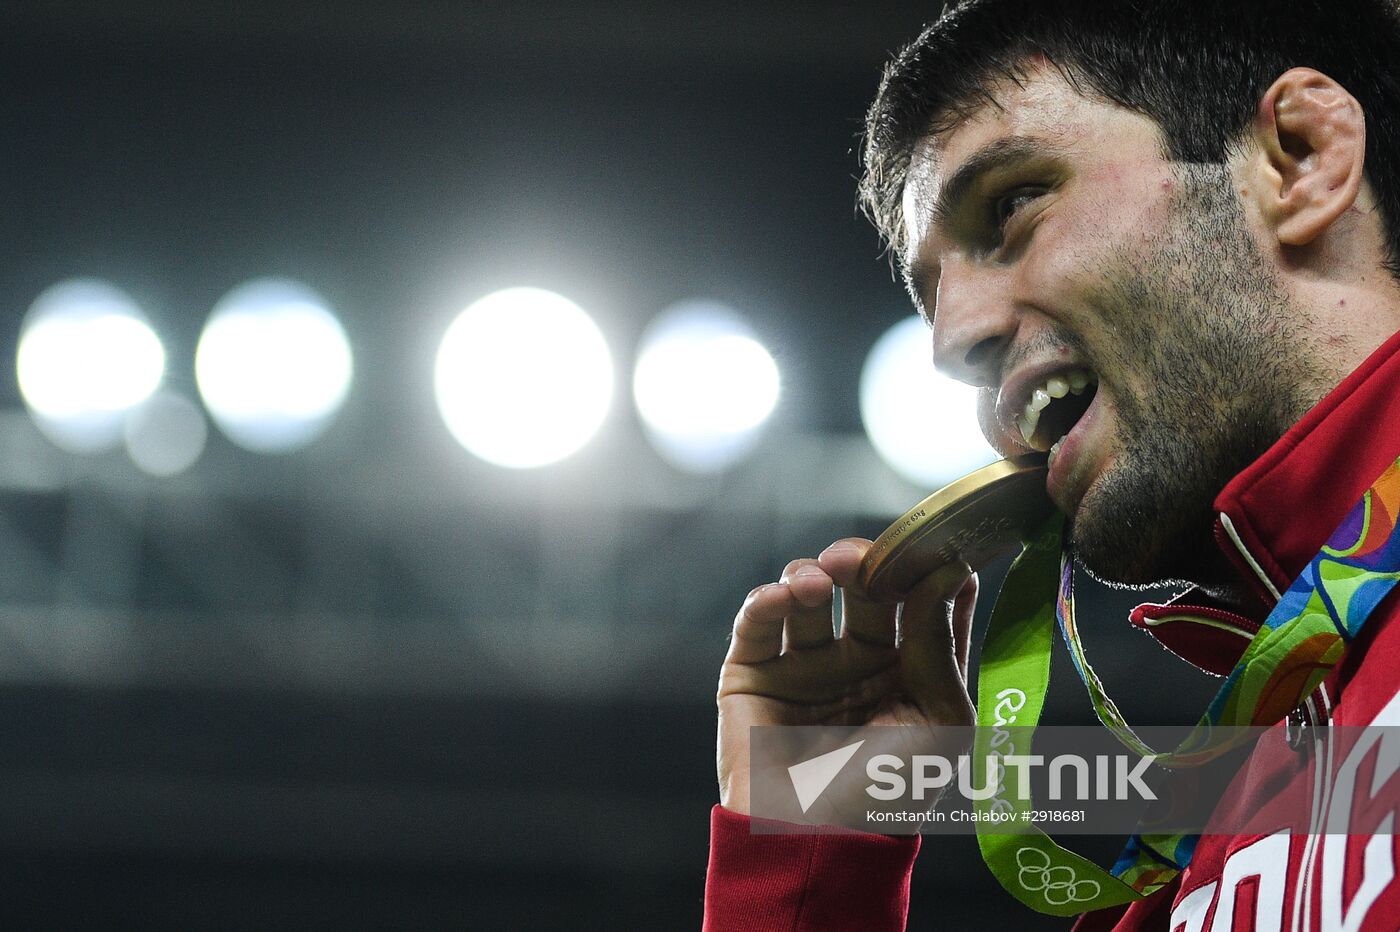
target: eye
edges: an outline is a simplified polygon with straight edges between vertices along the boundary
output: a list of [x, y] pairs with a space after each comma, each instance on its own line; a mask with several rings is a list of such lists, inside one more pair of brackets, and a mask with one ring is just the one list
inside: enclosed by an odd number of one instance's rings
[[1029, 186], [1014, 188], [993, 201], [993, 218], [996, 231], [1000, 234], [1004, 232], [1007, 225], [1021, 209], [1045, 193], [1042, 187]]

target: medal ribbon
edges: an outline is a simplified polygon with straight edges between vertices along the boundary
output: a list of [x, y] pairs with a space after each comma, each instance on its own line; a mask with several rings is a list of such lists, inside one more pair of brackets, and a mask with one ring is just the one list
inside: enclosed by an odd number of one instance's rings
[[[1309, 696], [1338, 662], [1373, 611], [1400, 578], [1400, 464], [1397, 459], [1379, 476], [1281, 598], [1257, 632], [1186, 742], [1170, 753], [1158, 754], [1134, 734], [1088, 663], [1075, 622], [1072, 561], [1062, 548], [1060, 517], [1054, 518], [1013, 563], [994, 608], [983, 646], [978, 688], [978, 727], [973, 754], [975, 785], [983, 787], [988, 756], [1030, 753], [1028, 731], [1006, 731], [1011, 726], [1033, 728], [1038, 722], [1048, 684], [1052, 630], [1057, 624], [1100, 720], [1131, 750], [1175, 767], [1206, 761], [1226, 748], [1209, 740], [1216, 727], [1275, 725]], [[1190, 862], [1197, 835], [1134, 835], [1110, 872], [1061, 847], [1022, 816], [1033, 804], [1003, 789], [975, 805], [979, 813], [999, 813], [1003, 821], [977, 821], [978, 843], [984, 860], [1007, 892], [1036, 911], [1065, 917], [1135, 901], [1161, 889]], [[1032, 594], [1049, 592], [1043, 582], [1057, 573], [1060, 585], [1055, 601]]]

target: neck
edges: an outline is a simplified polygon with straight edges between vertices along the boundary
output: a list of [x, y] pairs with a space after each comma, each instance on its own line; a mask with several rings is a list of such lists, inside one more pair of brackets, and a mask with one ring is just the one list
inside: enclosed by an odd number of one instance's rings
[[1400, 328], [1400, 281], [1387, 269], [1387, 251], [1381, 230], [1369, 211], [1354, 210], [1327, 234], [1305, 247], [1283, 248], [1275, 256], [1292, 306], [1301, 310], [1299, 334], [1312, 364], [1297, 395], [1307, 402], [1296, 413], [1295, 421], [1358, 366]]

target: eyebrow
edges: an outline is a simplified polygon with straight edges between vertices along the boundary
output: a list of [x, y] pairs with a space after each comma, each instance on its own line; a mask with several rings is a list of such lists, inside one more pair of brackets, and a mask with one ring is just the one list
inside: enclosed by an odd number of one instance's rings
[[[1035, 139], [1024, 136], [1015, 136], [998, 140], [977, 151], [963, 162], [941, 189], [932, 210], [932, 226], [944, 226], [974, 187], [989, 173], [1032, 158], [1063, 154], [1063, 149], [1042, 139]], [[907, 266], [906, 277], [915, 294], [921, 297], [932, 283], [933, 269], [915, 257]]]

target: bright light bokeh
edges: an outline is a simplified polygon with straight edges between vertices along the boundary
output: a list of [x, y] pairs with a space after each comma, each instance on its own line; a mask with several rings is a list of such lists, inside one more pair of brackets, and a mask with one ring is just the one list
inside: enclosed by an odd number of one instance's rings
[[982, 436], [975, 413], [977, 389], [941, 375], [933, 367], [929, 328], [915, 315], [890, 328], [876, 343], [866, 360], [860, 382], [860, 410], [866, 432], [879, 455], [904, 478], [932, 489], [999, 458]]
[[169, 477], [185, 471], [198, 460], [205, 447], [208, 431], [204, 415], [196, 403], [182, 395], [166, 390], [157, 393], [129, 415], [124, 426], [124, 439], [127, 452], [134, 463], [146, 473], [159, 477]]
[[122, 291], [100, 280], [69, 280], [49, 288], [34, 301], [22, 325], [16, 361], [17, 381], [27, 407], [38, 428], [57, 445], [72, 452], [96, 452], [117, 444], [127, 412], [147, 399], [160, 386], [165, 370], [165, 350], [136, 303]]
[[205, 326], [196, 350], [195, 371], [199, 391], [217, 427], [235, 443], [254, 452], [283, 453], [304, 447], [323, 433], [340, 409], [348, 393], [353, 374], [353, 358], [349, 342], [338, 319], [319, 295], [300, 283], [277, 279], [258, 279], [234, 289], [218, 303]]
[[435, 366], [435, 391], [440, 412], [453, 437], [470, 452], [487, 462], [510, 468], [534, 468], [558, 461], [576, 452], [595, 435], [606, 415], [612, 400], [614, 377], [611, 355], [600, 330], [584, 310], [563, 296], [542, 289], [522, 287], [495, 292], [470, 305], [449, 326], [439, 346]]
[[688, 472], [706, 473], [719, 471], [738, 461], [754, 447], [779, 398], [780, 372], [770, 353], [754, 338], [745, 322], [731, 309], [712, 302], [689, 302], [669, 308], [651, 323], [643, 337], [633, 380], [634, 400], [653, 446], [669, 461]]

